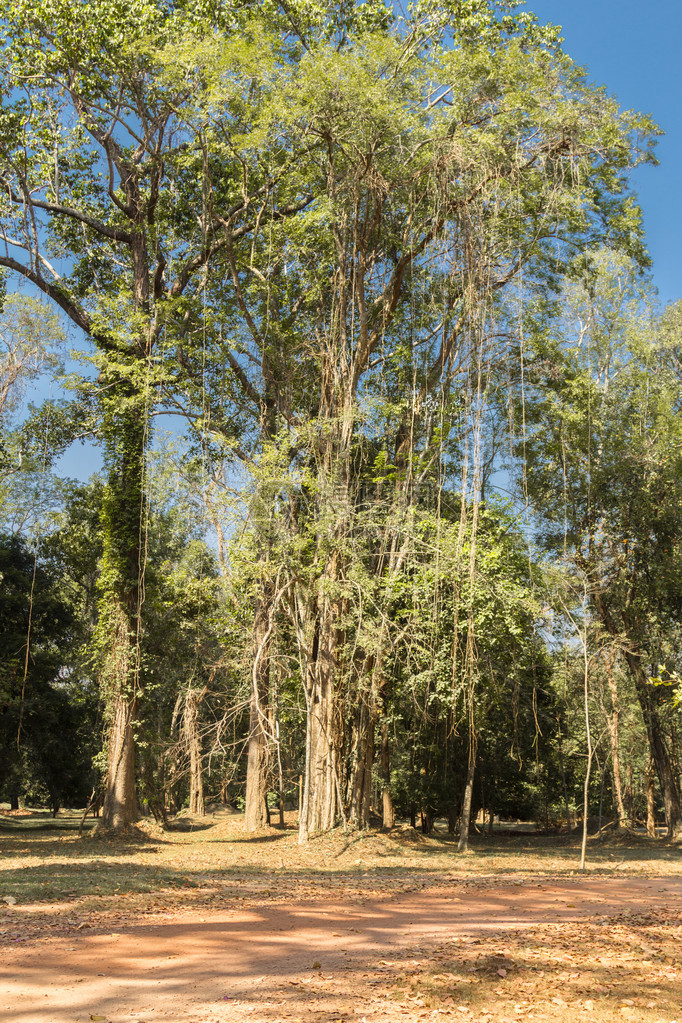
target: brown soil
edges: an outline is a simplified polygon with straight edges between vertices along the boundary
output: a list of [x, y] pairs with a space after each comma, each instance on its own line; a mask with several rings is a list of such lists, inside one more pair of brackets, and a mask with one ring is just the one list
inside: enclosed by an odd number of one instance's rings
[[[465, 891], [456, 885], [379, 899], [301, 901], [287, 906], [264, 906], [255, 901], [246, 909], [180, 914], [150, 922], [125, 921], [119, 929], [83, 929], [6, 949], [1, 974], [4, 992], [0, 999], [2, 1019], [38, 1023], [101, 1019], [117, 1023], [159, 1019], [195, 1022], [369, 1019], [467, 1017], [498, 1018], [499, 994], [487, 1005], [472, 1006], [471, 994], [487, 996], [480, 987], [515, 986], [522, 1002], [521, 974], [532, 977], [543, 964], [542, 928], [561, 927], [564, 939], [585, 940], [587, 923], [592, 944], [619, 926], [642, 932], [682, 920], [682, 880], [598, 879], [551, 885], [520, 884]], [[592, 979], [581, 979], [585, 995], [607, 995], [610, 1011], [627, 1010], [628, 993], [633, 1009], [654, 1001], [662, 980], [658, 972], [646, 991], [630, 981], [627, 993], [615, 995]], [[682, 989], [682, 962], [666, 962], [662, 979], [671, 982], [666, 1002], [671, 1010]], [[656, 955], [648, 935], [639, 942], [627, 942], [631, 962]], [[566, 1006], [577, 1003], [565, 986], [555, 992]], [[567, 965], [579, 965], [570, 954], [561, 956]], [[519, 961], [519, 941], [526, 947], [524, 963]], [[600, 970], [597, 955], [591, 969]]]
[[[159, 896], [137, 904], [123, 892], [115, 900], [85, 898], [52, 904], [37, 900], [6, 905], [0, 935], [5, 942], [0, 961], [0, 1019], [9, 1023], [152, 1023], [157, 1020], [175, 1023], [318, 1023], [461, 1020], [483, 1023], [631, 1019], [648, 1023], [682, 1023], [682, 879], [672, 863], [646, 876], [628, 873], [575, 876], [540, 869], [527, 858], [525, 871], [482, 873], [476, 856], [449, 860], [449, 869], [427, 870], [421, 861], [399, 878], [370, 867], [366, 850], [357, 870], [325, 872], [325, 863], [313, 868], [303, 851], [298, 873], [282, 866], [281, 835], [263, 835], [258, 846], [261, 859], [268, 848], [271, 870], [231, 877], [229, 887]], [[228, 837], [238, 842], [238, 824], [232, 824]], [[92, 849], [102, 871], [101, 850]], [[337, 856], [346, 848], [337, 840]]]

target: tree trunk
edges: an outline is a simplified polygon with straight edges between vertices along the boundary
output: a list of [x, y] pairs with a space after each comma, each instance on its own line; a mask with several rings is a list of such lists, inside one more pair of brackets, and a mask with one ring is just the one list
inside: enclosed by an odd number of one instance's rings
[[135, 789], [135, 722], [138, 705], [137, 694], [140, 682], [140, 652], [145, 554], [142, 543], [145, 535], [146, 501], [144, 489], [147, 408], [144, 394], [134, 377], [143, 370], [140, 365], [141, 352], [128, 354], [128, 365], [122, 370], [118, 364], [103, 371], [103, 427], [108, 475], [101, 515], [103, 548], [99, 586], [100, 590], [98, 631], [98, 643], [101, 653], [100, 687], [106, 701], [109, 720], [107, 771], [102, 817], [104, 828], [121, 829], [135, 822], [138, 816]]
[[267, 788], [269, 758], [267, 734], [268, 708], [270, 682], [270, 651], [272, 584], [265, 581], [255, 607], [254, 630], [255, 656], [252, 670], [249, 724], [249, 734], [244, 827], [247, 832], [254, 832], [268, 825]]
[[626, 769], [626, 780], [624, 788], [624, 801], [626, 808], [626, 813], [628, 820], [634, 820], [634, 786], [632, 764], [628, 762]]
[[307, 689], [306, 758], [303, 805], [299, 823], [299, 843], [305, 843], [311, 834], [329, 830], [333, 827], [340, 811], [337, 754], [338, 750], [335, 709], [335, 678], [337, 667], [338, 637], [337, 633], [338, 609], [334, 600], [325, 595], [322, 599], [311, 660], [308, 665]]
[[[148, 749], [145, 757], [147, 772], [145, 791], [149, 809], [156, 821], [165, 825], [167, 821], [166, 809], [167, 805], [166, 760], [164, 753], [165, 738], [164, 709], [161, 701], [157, 703], [156, 734], [157, 751], [155, 757], [152, 749]], [[174, 730], [173, 720], [170, 735]]]
[[126, 828], [135, 822], [138, 818], [135, 794], [135, 769], [134, 724], [136, 709], [135, 701], [120, 693], [114, 704], [108, 742], [108, 754], [107, 775], [102, 813], [103, 827], [117, 830]]
[[[642, 655], [632, 650], [624, 650], [624, 656], [633, 679], [647, 734], [650, 752], [656, 768], [664, 804], [668, 833], [668, 837], [676, 841], [682, 840], [682, 796], [680, 791], [679, 778], [667, 747], [657, 704], [659, 693], [650, 683], [647, 675], [642, 666]], [[611, 637], [618, 638], [619, 631], [609, 609], [601, 598], [596, 598], [596, 605], [601, 619]], [[625, 635], [636, 636], [639, 632], [624, 620]]]
[[613, 675], [613, 662], [607, 659], [606, 664], [607, 676], [611, 700], [611, 713], [606, 713], [607, 725], [609, 733], [611, 752], [613, 789], [616, 806], [616, 827], [621, 828], [626, 825], [627, 818], [623, 799], [621, 778], [619, 748], [619, 726], [620, 720], [619, 699], [616, 681]]
[[385, 717], [387, 706], [387, 681], [382, 670], [384, 636], [382, 630], [378, 642], [378, 654], [362, 658], [362, 670], [358, 674], [371, 677], [371, 685], [366, 693], [362, 694], [359, 701], [354, 739], [354, 757], [352, 769], [350, 801], [350, 819], [361, 828], [368, 828], [370, 824], [372, 781], [375, 753], [375, 740], [377, 725], [381, 714], [382, 720], [380, 728], [380, 789], [382, 806], [382, 828], [387, 829], [394, 827], [394, 814], [390, 788], [390, 766], [388, 724]]
[[466, 852], [469, 848], [469, 836], [475, 772], [475, 755], [470, 750], [467, 772], [467, 776], [464, 791], [460, 821], [460, 832], [458, 846], [458, 852]]
[[[320, 528], [317, 550], [321, 568], [315, 601], [314, 643], [310, 654], [306, 654], [306, 764], [303, 806], [299, 824], [299, 843], [305, 843], [310, 834], [332, 829], [340, 816], [346, 822], [340, 773], [344, 734], [342, 709], [338, 702], [338, 691], [345, 647], [344, 614], [347, 604], [344, 589], [347, 557], [345, 546], [352, 518], [351, 471], [351, 451], [355, 419], [353, 383], [349, 377], [341, 383], [344, 370], [335, 359], [324, 359], [320, 418], [326, 417], [330, 426], [321, 437], [317, 497]], [[343, 312], [339, 311], [340, 323], [344, 318]]]
[[188, 749], [190, 758], [190, 778], [189, 809], [190, 813], [204, 816], [205, 810], [203, 779], [203, 767], [198, 715], [198, 705], [204, 693], [198, 694], [196, 690], [191, 689], [186, 693], [183, 726], [186, 745]]
[[391, 790], [389, 732], [388, 721], [383, 716], [380, 729], [381, 743], [381, 751], [380, 762], [382, 790], [382, 827], [386, 830], [392, 829], [395, 825], [395, 816]]
[[366, 699], [364, 694], [359, 694], [358, 702], [351, 731], [351, 738], [352, 760], [350, 771], [349, 788], [349, 818], [352, 824], [360, 826], [361, 810], [365, 777], [366, 743], [367, 731], [365, 725], [365, 719], [367, 715]]
[[562, 785], [562, 791], [564, 806], [564, 811], [566, 822], [567, 830], [570, 834], [573, 824], [570, 812], [568, 794], [563, 753], [563, 734], [560, 722], [558, 722], [559, 726], [559, 741], [558, 745], [559, 761]]
[[375, 743], [376, 714], [371, 708], [368, 717], [368, 723], [366, 739], [364, 746], [365, 750], [365, 756], [363, 773], [364, 779], [362, 798], [360, 805], [360, 827], [367, 830], [370, 825], [370, 818], [372, 802], [372, 772], [374, 761]]
[[589, 788], [593, 756], [592, 734], [589, 707], [589, 662], [587, 646], [587, 636], [585, 632], [582, 637], [583, 656], [584, 660], [583, 685], [584, 716], [586, 731], [587, 761], [583, 795], [583, 824], [581, 850], [580, 869], [585, 870], [587, 842], [587, 836], [589, 809]]
[[656, 836], [655, 809], [655, 772], [653, 760], [651, 758], [647, 767], [646, 778], [647, 828], [647, 835], [652, 838]]
[[619, 751], [619, 727], [618, 714], [614, 713], [607, 721], [611, 746], [613, 791], [616, 808], [616, 828], [624, 828], [627, 824], [627, 816], [623, 798]]
[[10, 809], [14, 811], [19, 810], [19, 797], [17, 791], [12, 791], [10, 794]]
[[374, 756], [374, 735], [376, 724], [376, 712], [373, 706], [373, 695], [370, 691], [360, 702], [357, 713], [355, 751], [351, 781], [350, 821], [363, 829], [368, 829], [370, 822], [372, 771]]

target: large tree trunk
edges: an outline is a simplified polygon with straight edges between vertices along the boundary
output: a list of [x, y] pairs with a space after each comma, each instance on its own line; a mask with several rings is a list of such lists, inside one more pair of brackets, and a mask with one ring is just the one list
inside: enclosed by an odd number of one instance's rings
[[190, 776], [189, 809], [190, 813], [203, 816], [205, 812], [205, 807], [203, 781], [203, 768], [198, 708], [204, 692], [198, 693], [193, 689], [189, 689], [186, 694], [183, 721], [183, 729], [190, 760]]
[[[318, 551], [324, 568], [315, 601], [315, 629], [313, 646], [306, 658], [306, 767], [303, 805], [299, 820], [299, 843], [306, 843], [310, 834], [331, 830], [341, 815], [345, 823], [340, 770], [343, 730], [337, 691], [342, 667], [345, 638], [343, 619], [346, 603], [344, 588], [345, 555], [343, 548], [351, 523], [350, 451], [354, 419], [352, 402], [344, 408], [340, 424], [335, 424], [323, 440], [318, 481], [319, 516], [322, 526], [318, 539]], [[332, 398], [329, 410], [336, 417], [339, 407]], [[339, 367], [330, 366], [330, 387]]]
[[120, 693], [114, 704], [108, 743], [108, 752], [107, 775], [102, 815], [103, 827], [114, 829], [121, 829], [129, 826], [135, 822], [138, 816], [135, 794], [135, 767], [134, 726], [136, 707], [135, 701]]
[[251, 676], [251, 685], [247, 771], [244, 827], [249, 833], [268, 826], [267, 790], [268, 772], [268, 745], [267, 732], [270, 679], [270, 652], [272, 584], [266, 581], [256, 602], [254, 621], [254, 660]]
[[337, 670], [338, 638], [337, 632], [338, 614], [337, 601], [325, 595], [322, 599], [312, 655], [308, 668], [307, 688], [306, 755], [303, 802], [299, 823], [299, 842], [304, 844], [312, 833], [331, 830], [340, 812], [339, 794], [337, 718], [335, 704], [335, 678]]
[[246, 831], [255, 832], [267, 826], [267, 770], [268, 758], [267, 743], [262, 724], [259, 699], [252, 694], [250, 703], [248, 752], [244, 826]]
[[353, 754], [350, 775], [350, 795], [349, 818], [351, 823], [363, 829], [369, 828], [372, 797], [372, 776], [375, 748], [375, 733], [378, 716], [378, 698], [373, 676], [375, 665], [374, 658], [358, 651], [354, 689], [355, 697], [357, 701], [352, 734], [352, 746]]
[[105, 828], [120, 829], [131, 825], [138, 817], [135, 790], [135, 728], [140, 682], [140, 645], [142, 637], [141, 613], [144, 594], [146, 501], [144, 489], [145, 456], [148, 411], [144, 392], [137, 378], [143, 371], [144, 350], [127, 353], [127, 363], [122, 370], [120, 364], [126, 357], [119, 352], [116, 362], [102, 370], [102, 394], [103, 428], [108, 475], [101, 516], [103, 547], [99, 587], [98, 643], [101, 653], [100, 687], [106, 701], [110, 723], [107, 766], [102, 822]]
[[111, 472], [104, 504], [103, 523], [104, 543], [99, 628], [104, 654], [101, 676], [101, 688], [106, 697], [110, 722], [108, 740], [107, 770], [102, 816], [103, 828], [116, 830], [128, 827], [138, 819], [135, 785], [135, 730], [139, 681], [140, 603], [139, 599], [141, 570], [139, 540], [143, 498], [141, 486], [142, 473], [141, 452], [132, 452], [140, 455], [136, 473], [125, 465], [118, 479]]
[[616, 824], [617, 828], [625, 827], [627, 823], [627, 816], [623, 798], [619, 751], [619, 711], [615, 712], [607, 717], [607, 723], [611, 748], [613, 792], [616, 806]]

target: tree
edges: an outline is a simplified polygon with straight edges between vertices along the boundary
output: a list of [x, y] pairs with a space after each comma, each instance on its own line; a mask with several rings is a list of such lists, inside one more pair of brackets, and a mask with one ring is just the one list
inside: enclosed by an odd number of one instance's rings
[[[239, 4], [167, 5], [149, 0], [64, 5], [18, 1], [9, 8], [0, 31], [3, 108], [0, 119], [0, 172], [4, 251], [0, 266], [29, 282], [93, 342], [98, 383], [87, 391], [103, 443], [107, 475], [102, 514], [103, 536], [99, 622], [100, 680], [110, 720], [108, 774], [103, 820], [110, 827], [124, 827], [134, 819], [134, 733], [139, 703], [139, 645], [144, 588], [145, 460], [160, 368], [169, 349], [182, 337], [188, 312], [196, 307], [204, 278], [217, 253], [249, 234], [255, 223], [283, 217], [271, 180], [253, 160], [246, 174], [238, 155], [229, 157], [216, 175], [215, 156], [207, 151], [205, 122], [194, 119], [196, 94], [211, 86], [213, 72], [226, 83], [224, 93], [237, 98], [248, 81], [248, 62], [267, 38], [256, 24], [249, 43], [250, 10]], [[169, 77], [150, 40], [159, 47], [181, 44], [193, 50], [193, 61]], [[221, 140], [221, 153], [230, 150], [230, 136], [244, 130], [238, 111]], [[233, 47], [226, 33], [245, 28]]]
[[57, 319], [45, 303], [17, 294], [4, 297], [0, 322], [0, 421], [5, 425], [16, 412], [28, 383], [36, 379], [39, 374], [55, 367], [56, 363], [55, 347], [64, 339]]
[[599, 628], [596, 644], [603, 647], [612, 672], [614, 657], [626, 666], [633, 683], [661, 787], [671, 837], [682, 834], [682, 817], [676, 753], [666, 722], [670, 714], [670, 699], [649, 682], [679, 626], [680, 585], [674, 553], [680, 541], [680, 489], [678, 388], [669, 340], [664, 342], [645, 287], [631, 261], [604, 250], [588, 255], [574, 282], [567, 284], [566, 318], [537, 337], [530, 371], [538, 389], [527, 422], [532, 426], [526, 440], [530, 494], [543, 521], [545, 544], [573, 564], [586, 578], [592, 615]]
[[[216, 311], [215, 335], [230, 339], [231, 350], [211, 358], [217, 378], [226, 364], [233, 368], [230, 389], [223, 388], [224, 415], [211, 409], [211, 426], [230, 436], [233, 422], [252, 413], [251, 423], [277, 421], [278, 450], [288, 450], [291, 482], [279, 521], [298, 534], [302, 556], [291, 575], [290, 604], [298, 638], [307, 711], [306, 782], [300, 835], [331, 827], [343, 810], [343, 684], [369, 668], [346, 658], [355, 645], [350, 616], [357, 591], [350, 574], [359, 533], [358, 500], [364, 438], [376, 439], [387, 377], [402, 378], [402, 394], [388, 420], [380, 454], [394, 477], [395, 521], [413, 505], [421, 471], [445, 457], [450, 396], [484, 359], [478, 358], [495, 332], [495, 297], [524, 275], [524, 288], [548, 285], [556, 270], [555, 244], [583, 245], [606, 230], [637, 236], [637, 211], [621, 192], [628, 164], [647, 157], [634, 135], [651, 131], [647, 121], [619, 113], [532, 24], [496, 21], [494, 7], [482, 9], [477, 27], [485, 31], [486, 45], [470, 40], [457, 5], [451, 5], [449, 41], [414, 21], [385, 33], [350, 38], [343, 50], [319, 45], [292, 69], [286, 101], [264, 127], [312, 199], [297, 214], [269, 225], [252, 251], [253, 260], [237, 265], [228, 246], [225, 265], [237, 300], [230, 318]], [[386, 563], [401, 561], [401, 532], [392, 527], [383, 539]], [[436, 431], [426, 409], [434, 395], [437, 409], [445, 399], [446, 418]], [[264, 439], [272, 445], [273, 428], [267, 425]]]
[[58, 368], [58, 351], [64, 338], [57, 317], [48, 309], [46, 303], [18, 294], [3, 297], [0, 319], [0, 531], [14, 533], [38, 532], [38, 523], [43, 524], [56, 503], [56, 482], [48, 476], [50, 459], [45, 434], [38, 440], [31, 441], [17, 425], [27, 387], [42, 374], [53, 372]]
[[92, 736], [87, 724], [91, 718], [87, 687], [78, 676], [73, 677], [63, 670], [73, 646], [76, 618], [73, 608], [61, 591], [60, 581], [49, 562], [39, 558], [17, 537], [0, 537], [0, 577], [4, 597], [0, 608], [0, 630], [3, 640], [0, 656], [0, 775], [2, 779], [2, 794], [16, 809], [20, 796], [31, 792], [48, 800], [54, 812], [67, 800], [79, 801], [88, 789]]
[[140, 792], [154, 813], [163, 818], [168, 805], [182, 806], [186, 799], [190, 813], [205, 814], [204, 781], [206, 758], [211, 752], [210, 738], [215, 734], [216, 707], [226, 694], [230, 701], [230, 676], [223, 670], [225, 615], [221, 605], [221, 590], [213, 553], [206, 545], [199, 523], [189, 528], [183, 504], [179, 501], [169, 508], [156, 508], [149, 518], [147, 596], [143, 613], [145, 636], [141, 647], [143, 691], [141, 695], [139, 735], [141, 749]]

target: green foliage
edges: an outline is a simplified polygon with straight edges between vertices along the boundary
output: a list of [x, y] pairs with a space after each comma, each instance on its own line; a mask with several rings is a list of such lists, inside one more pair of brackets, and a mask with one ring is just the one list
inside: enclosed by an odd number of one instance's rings
[[78, 805], [88, 793], [91, 785], [89, 754], [92, 747], [92, 698], [87, 683], [74, 676], [66, 666], [73, 646], [75, 625], [73, 609], [61, 593], [62, 581], [43, 558], [39, 558], [17, 538], [2, 537], [0, 544], [0, 576], [2, 580], [3, 598], [0, 608], [0, 632], [4, 638], [0, 660], [0, 776], [2, 780], [2, 799], [38, 793], [55, 808], [69, 801]]

